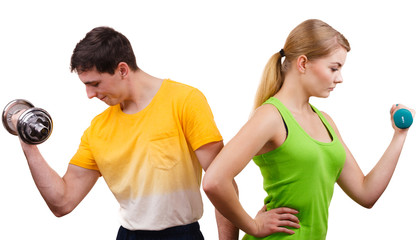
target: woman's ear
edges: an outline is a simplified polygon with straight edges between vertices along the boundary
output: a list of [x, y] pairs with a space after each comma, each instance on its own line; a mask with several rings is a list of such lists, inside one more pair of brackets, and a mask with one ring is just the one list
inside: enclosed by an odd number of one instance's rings
[[308, 61], [307, 57], [304, 55], [302, 55], [297, 58], [297, 68], [299, 72], [304, 73], [306, 69], [306, 65]]

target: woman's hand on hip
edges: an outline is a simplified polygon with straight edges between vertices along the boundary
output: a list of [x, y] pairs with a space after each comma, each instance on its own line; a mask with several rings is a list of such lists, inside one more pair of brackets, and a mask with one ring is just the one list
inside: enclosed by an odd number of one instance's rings
[[257, 227], [257, 231], [252, 236], [259, 237], [264, 237], [270, 235], [274, 233], [281, 232], [289, 234], [293, 234], [296, 233], [292, 230], [285, 227], [300, 228], [299, 219], [294, 214], [300, 213], [297, 210], [285, 207], [275, 208], [277, 209], [272, 209], [268, 211], [267, 210], [266, 204], [257, 214], [254, 220]]

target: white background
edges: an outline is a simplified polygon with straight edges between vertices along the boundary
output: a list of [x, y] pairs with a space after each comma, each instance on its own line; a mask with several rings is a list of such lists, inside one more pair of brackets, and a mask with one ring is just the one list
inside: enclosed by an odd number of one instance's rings
[[[24, 98], [47, 110], [54, 120], [54, 130], [50, 140], [38, 146], [49, 163], [61, 176], [65, 173], [68, 162], [77, 149], [81, 135], [93, 117], [108, 107], [98, 100], [88, 100], [84, 87], [75, 73], [69, 73], [69, 62], [74, 46], [92, 28], [103, 25], [112, 27], [129, 37], [135, 51], [139, 67], [149, 74], [162, 78], [168, 78], [197, 87], [204, 92], [213, 110], [217, 124], [227, 143], [247, 120], [251, 109], [254, 95], [264, 66], [270, 56], [281, 49], [290, 30], [305, 19], [314, 18], [324, 20], [346, 36], [352, 47], [343, 70], [344, 82], [338, 86], [328, 99], [311, 99], [312, 104], [330, 114], [337, 124], [343, 137], [364, 172], [369, 172], [389, 144], [393, 132], [390, 122], [389, 111], [392, 104], [401, 103], [416, 108], [414, 92], [414, 58], [416, 51], [415, 23], [416, 15], [410, 1], [310, 1], [306, 0], [288, 1], [138, 1], [76, 0], [66, 1], [1, 1], [0, 6], [0, 109], [15, 98]], [[118, 228], [118, 205], [102, 178], [79, 206], [71, 214], [57, 219], [49, 210], [35, 187], [17, 138], [0, 128], [0, 239], [115, 239]], [[415, 131], [411, 129], [395, 174], [385, 193], [371, 210], [362, 208], [351, 200], [336, 186], [330, 209], [328, 239], [413, 239], [416, 209], [414, 170], [416, 166]], [[265, 196], [259, 169], [251, 162], [237, 178], [242, 204], [253, 217], [261, 207]], [[204, 195], [205, 213], [200, 222], [206, 240], [218, 239], [213, 207]]]

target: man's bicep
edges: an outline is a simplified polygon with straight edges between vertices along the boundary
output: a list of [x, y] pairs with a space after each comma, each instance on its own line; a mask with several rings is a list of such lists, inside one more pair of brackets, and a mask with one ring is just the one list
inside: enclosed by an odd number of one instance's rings
[[74, 207], [79, 204], [80, 201], [85, 197], [95, 184], [100, 176], [100, 172], [96, 170], [89, 169], [83, 168], [69, 163], [67, 171], [64, 176], [63, 179], [66, 185], [67, 189], [66, 193], [69, 198], [71, 203], [74, 204]]
[[218, 142], [213, 142], [203, 145], [196, 150], [195, 149], [195, 153], [203, 169], [206, 171], [211, 163], [221, 150], [224, 146], [223, 141], [216, 141]]
[[213, 142], [222, 141], [222, 137], [217, 127], [210, 107], [203, 93], [196, 89], [195, 89], [186, 99], [182, 113], [182, 120], [181, 118], [184, 133], [187, 140], [191, 146], [193, 150], [199, 149], [203, 145]]

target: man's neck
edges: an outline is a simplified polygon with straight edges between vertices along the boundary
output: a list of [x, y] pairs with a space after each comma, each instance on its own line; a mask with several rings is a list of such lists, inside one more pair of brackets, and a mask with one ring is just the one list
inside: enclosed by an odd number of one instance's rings
[[161, 87], [163, 80], [152, 76], [146, 73], [141, 70], [130, 73], [128, 96], [120, 105], [123, 112], [129, 114], [133, 114], [138, 112], [142, 110], [148, 106]]

